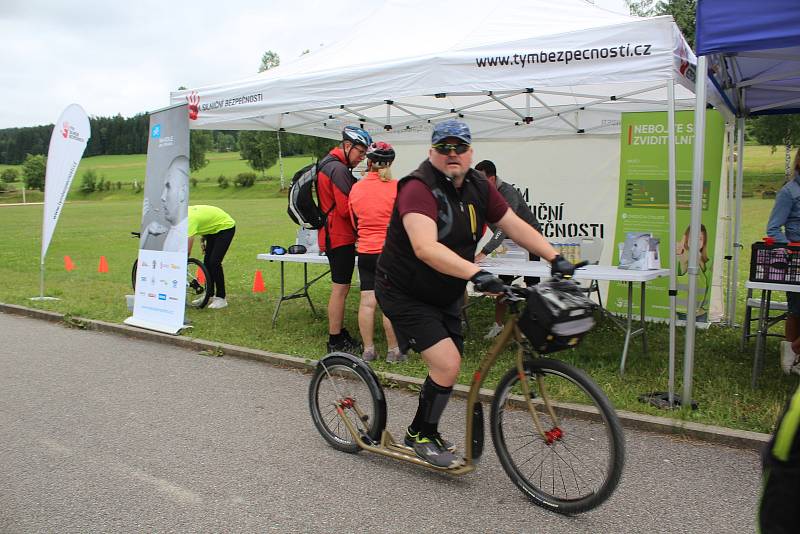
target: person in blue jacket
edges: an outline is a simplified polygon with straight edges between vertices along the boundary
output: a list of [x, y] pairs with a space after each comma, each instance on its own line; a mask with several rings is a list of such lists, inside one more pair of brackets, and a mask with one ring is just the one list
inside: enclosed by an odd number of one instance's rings
[[[783, 186], [776, 196], [775, 202], [767, 224], [767, 235], [779, 243], [800, 242], [800, 149], [794, 159], [793, 170], [794, 174], [792, 179]], [[781, 367], [785, 374], [793, 373], [800, 374], [800, 322], [800, 293], [787, 292], [788, 312], [785, 323], [785, 340], [781, 344]]]

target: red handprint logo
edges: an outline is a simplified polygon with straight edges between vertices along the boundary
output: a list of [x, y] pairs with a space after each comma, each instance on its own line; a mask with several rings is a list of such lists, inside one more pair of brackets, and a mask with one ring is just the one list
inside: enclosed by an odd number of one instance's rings
[[69, 129], [69, 124], [68, 122], [64, 122], [62, 125], [62, 129], [61, 132], [62, 136], [66, 139], [68, 137]]
[[200, 98], [198, 94], [194, 90], [186, 97], [189, 104], [188, 108], [189, 110], [189, 120], [194, 120], [198, 119]]

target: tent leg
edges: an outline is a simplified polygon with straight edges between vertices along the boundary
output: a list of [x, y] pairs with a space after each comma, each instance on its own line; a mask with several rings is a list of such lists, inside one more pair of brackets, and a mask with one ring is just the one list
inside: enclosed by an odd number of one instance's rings
[[744, 136], [745, 118], [739, 118], [737, 121], [737, 170], [735, 193], [736, 196], [733, 247], [733, 259], [732, 280], [730, 304], [730, 314], [732, 325], [735, 321], [737, 303], [737, 297], [739, 282], [739, 264], [740, 252], [742, 248], [740, 241], [743, 183]]
[[689, 288], [688, 293], [683, 378], [683, 401], [684, 405], [692, 403], [693, 360], [694, 356], [697, 301], [696, 303], [699, 250], [698, 246], [700, 234], [703, 186], [704, 154], [706, 116], [706, 94], [707, 60], [706, 56], [699, 56], [697, 67], [697, 78], [695, 86], [696, 101], [695, 106], [695, 131], [692, 190], [691, 217], [689, 240], [689, 253], [688, 264]]
[[670, 270], [669, 283], [670, 314], [669, 325], [669, 374], [668, 395], [669, 407], [674, 405], [676, 339], [676, 288], [677, 284], [676, 275], [676, 212], [677, 204], [676, 181], [675, 119], [675, 99], [674, 80], [670, 80], [667, 86], [668, 98], [668, 162], [669, 184], [669, 266]]

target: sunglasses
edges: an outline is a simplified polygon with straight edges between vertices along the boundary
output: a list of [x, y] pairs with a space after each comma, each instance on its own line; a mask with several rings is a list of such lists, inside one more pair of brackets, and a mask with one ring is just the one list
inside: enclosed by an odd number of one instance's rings
[[466, 153], [469, 149], [471, 145], [463, 143], [455, 144], [450, 144], [440, 143], [432, 145], [433, 149], [440, 154], [445, 155], [449, 155], [451, 151], [455, 151], [459, 155]]

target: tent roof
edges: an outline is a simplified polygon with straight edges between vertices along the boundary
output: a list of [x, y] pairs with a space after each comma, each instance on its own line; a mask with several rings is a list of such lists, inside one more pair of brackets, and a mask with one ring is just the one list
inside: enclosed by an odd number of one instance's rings
[[[612, 13], [581, 0], [512, 0], [494, 5], [478, 0], [463, 0], [457, 4], [431, 3], [420, 0], [388, 0], [366, 15], [354, 30], [332, 44], [289, 63], [242, 80], [171, 93], [172, 104], [188, 101], [199, 108], [191, 128], [283, 130], [337, 138], [343, 124], [361, 123], [374, 134], [396, 141], [423, 139], [430, 130], [429, 122], [459, 115], [469, 122], [476, 138], [509, 138], [594, 132], [617, 133], [619, 111], [665, 109], [667, 81], [674, 79], [691, 88], [695, 58], [670, 16], [645, 19]], [[690, 92], [684, 89], [680, 95], [689, 102]]]
[[712, 72], [739, 114], [748, 115], [800, 112], [800, 15], [797, 0], [705, 0], [698, 2], [697, 17], [697, 54], [717, 56], [712, 59]]

